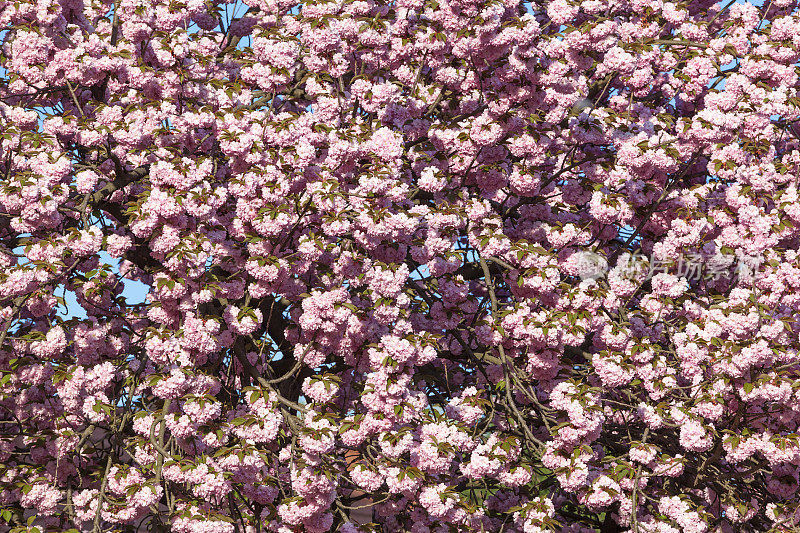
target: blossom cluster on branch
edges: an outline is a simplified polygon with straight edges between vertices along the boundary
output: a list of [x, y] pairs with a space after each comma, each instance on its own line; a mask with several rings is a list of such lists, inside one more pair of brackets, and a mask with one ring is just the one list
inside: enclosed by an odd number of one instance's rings
[[[800, 6], [797, 1], [629, 0], [246, 0], [0, 0], [0, 529], [14, 531], [168, 531], [202, 533], [409, 531], [708, 533], [797, 530], [800, 525], [800, 197]], [[132, 280], [149, 286], [147, 300], [137, 304], [123, 287]], [[715, 275], [687, 275], [680, 264], [692, 256]]]

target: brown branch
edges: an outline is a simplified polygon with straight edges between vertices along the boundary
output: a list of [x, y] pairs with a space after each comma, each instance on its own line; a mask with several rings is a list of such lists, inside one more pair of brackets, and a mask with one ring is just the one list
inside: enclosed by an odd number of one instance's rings
[[92, 533], [100, 533], [100, 521], [105, 491], [106, 491], [108, 474], [112, 463], [112, 454], [109, 452], [104, 471], [100, 489], [98, 496], [98, 502], [93, 524]]
[[[532, 434], [523, 416], [519, 411], [511, 394], [512, 384], [509, 374], [509, 368], [511, 365], [506, 355], [501, 341], [497, 346], [499, 352], [504, 364], [502, 366], [504, 374], [505, 384], [505, 394], [508, 405], [521, 427], [526, 437], [540, 448], [543, 448], [544, 444]], [[479, 261], [482, 269], [491, 301], [493, 322], [497, 320], [498, 302], [495, 292], [495, 288], [492, 276], [488, 265], [483, 257], [479, 257]]]
[[171, 399], [166, 399], [163, 404], [162, 411], [160, 418], [160, 423], [158, 441], [154, 437], [154, 429], [156, 424], [155, 420], [151, 426], [150, 431], [150, 441], [159, 454], [156, 460], [155, 476], [156, 484], [158, 486], [161, 482], [161, 478], [164, 458], [170, 457], [169, 453], [163, 448], [166, 422], [165, 420], [171, 403]]

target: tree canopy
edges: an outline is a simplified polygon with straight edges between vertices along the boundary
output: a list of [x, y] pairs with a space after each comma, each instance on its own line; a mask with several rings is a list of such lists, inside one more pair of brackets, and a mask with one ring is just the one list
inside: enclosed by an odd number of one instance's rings
[[[284, 533], [333, 531], [689, 533], [798, 530], [800, 456], [800, 203], [799, 14], [796, 0], [753, 2], [630, 0], [488, 0], [247, 0], [0, 0], [0, 517], [10, 531]], [[135, 281], [148, 288], [143, 302], [124, 288]]]

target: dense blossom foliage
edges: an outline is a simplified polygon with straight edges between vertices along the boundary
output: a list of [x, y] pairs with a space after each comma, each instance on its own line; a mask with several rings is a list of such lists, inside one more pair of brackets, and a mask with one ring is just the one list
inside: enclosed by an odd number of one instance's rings
[[[13, 531], [319, 532], [323, 531], [686, 532], [791, 531], [800, 523], [800, 319], [800, 18], [797, 1], [554, 0], [528, 3], [511, 0], [247, 0], [0, 0], [0, 517]], [[146, 301], [137, 302], [122, 288], [135, 280], [150, 287]]]

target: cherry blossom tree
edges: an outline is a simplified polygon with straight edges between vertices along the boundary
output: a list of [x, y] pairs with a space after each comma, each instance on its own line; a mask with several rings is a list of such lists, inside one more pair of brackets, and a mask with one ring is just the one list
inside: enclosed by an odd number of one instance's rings
[[[0, 0], [0, 527], [3, 531], [348, 532], [682, 532], [797, 531], [800, 526], [800, 339], [800, 82], [800, 10], [796, 1], [508, 0], [246, 0]], [[136, 280], [150, 288], [142, 303], [123, 288]]]

